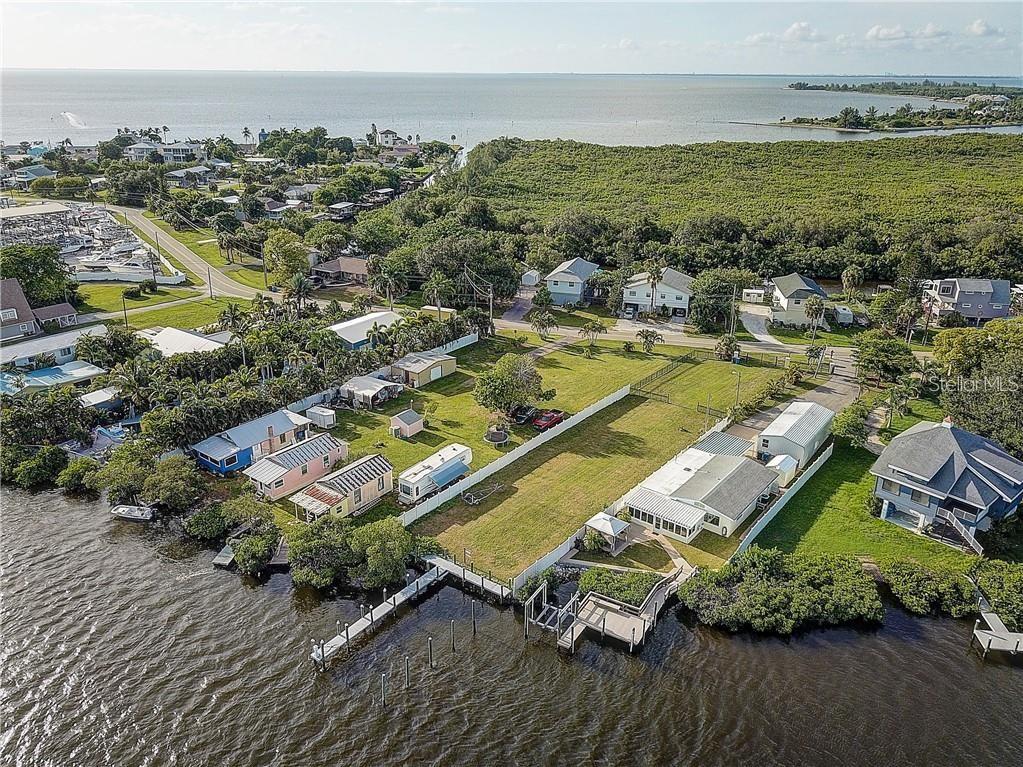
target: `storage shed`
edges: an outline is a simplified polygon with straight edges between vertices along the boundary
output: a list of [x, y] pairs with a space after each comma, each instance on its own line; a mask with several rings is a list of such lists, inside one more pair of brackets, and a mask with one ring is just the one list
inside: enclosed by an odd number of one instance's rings
[[790, 455], [777, 455], [770, 460], [767, 464], [767, 468], [774, 470], [778, 474], [779, 480], [779, 486], [786, 487], [792, 482], [799, 468], [798, 461]]
[[797, 459], [800, 468], [805, 467], [825, 442], [830, 432], [835, 413], [820, 404], [802, 401], [792, 403], [760, 433], [757, 444], [757, 451], [760, 458], [766, 462], [778, 455], [787, 455]]
[[332, 428], [336, 422], [336, 415], [334, 410], [320, 405], [310, 407], [306, 411], [306, 415], [313, 423], [322, 428], [327, 429]]
[[424, 430], [425, 424], [423, 417], [421, 414], [412, 409], [407, 409], [391, 417], [390, 422], [390, 427], [392, 436], [400, 438], [407, 439]]
[[523, 274], [520, 280], [521, 284], [526, 287], [532, 287], [538, 285], [542, 277], [538, 270], [534, 269], [530, 269]]
[[391, 373], [407, 385], [417, 388], [455, 372], [457, 362], [454, 356], [433, 351], [409, 354], [391, 364]]

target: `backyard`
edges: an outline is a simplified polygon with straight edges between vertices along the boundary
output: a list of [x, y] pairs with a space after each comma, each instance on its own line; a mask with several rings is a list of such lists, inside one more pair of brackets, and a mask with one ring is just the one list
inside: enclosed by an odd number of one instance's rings
[[[558, 306], [552, 306], [549, 310], [561, 330], [580, 328], [589, 322], [596, 321], [609, 328], [614, 326], [617, 321], [617, 317], [611, 315], [604, 306], [591, 306], [583, 308], [574, 309], [570, 311]], [[529, 322], [537, 310], [533, 309], [526, 316], [525, 321]]]
[[874, 486], [874, 477], [868, 472], [877, 456], [864, 449], [852, 447], [839, 439], [832, 457], [807, 483], [757, 538], [757, 545], [763, 548], [776, 547], [786, 552], [847, 554], [870, 560], [882, 565], [895, 561], [914, 561], [926, 566], [945, 566], [965, 570], [976, 558], [870, 515], [867, 505]]
[[[483, 486], [501, 485], [501, 489], [475, 507], [456, 500], [416, 524], [415, 531], [435, 536], [452, 552], [470, 548], [475, 565], [507, 580], [560, 544], [596, 512], [603, 509], [700, 436], [707, 426], [707, 416], [695, 410], [695, 404], [709, 402], [713, 408], [728, 408], [735, 391], [726, 372], [732, 365], [715, 360], [698, 363], [684, 363], [663, 387], [676, 405], [630, 396], [596, 414], [563, 435], [543, 445], [487, 480]], [[542, 358], [546, 385], [555, 385], [561, 374], [558, 400], [587, 404], [665, 364], [665, 357], [648, 365], [627, 364], [632, 360], [643, 360], [647, 355], [628, 354], [614, 348], [602, 348], [594, 360], [589, 360], [575, 347]], [[764, 377], [782, 374], [779, 368], [744, 368], [741, 395], [750, 393]], [[663, 347], [678, 354], [679, 347]]]
[[[852, 347], [856, 345], [857, 338], [865, 329], [856, 327], [847, 328], [835, 326], [830, 330], [818, 329], [815, 342], [832, 347]], [[782, 343], [793, 344], [810, 344], [812, 332], [791, 328], [783, 328], [772, 324], [768, 329], [768, 333]], [[920, 342], [922, 331], [913, 335], [914, 342], [910, 344], [913, 351], [930, 351], [933, 347], [928, 343]], [[933, 339], [934, 334], [939, 328], [933, 326], [927, 335], [929, 340]]]

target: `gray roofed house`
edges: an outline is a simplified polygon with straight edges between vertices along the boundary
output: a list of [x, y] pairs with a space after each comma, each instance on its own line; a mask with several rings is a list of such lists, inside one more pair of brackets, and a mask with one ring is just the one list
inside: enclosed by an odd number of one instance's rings
[[874, 494], [882, 501], [882, 518], [921, 532], [931, 525], [951, 526], [976, 550], [970, 539], [974, 530], [987, 528], [990, 522], [1015, 513], [1023, 498], [1023, 462], [1008, 453], [993, 441], [954, 426], [947, 418], [943, 423], [921, 422], [895, 437], [874, 463], [870, 471], [876, 478]]
[[357, 460], [325, 478], [320, 482], [339, 492], [347, 494], [358, 488], [379, 477], [393, 472], [393, 467], [387, 459], [380, 455], [374, 454]]
[[299, 414], [286, 410], [278, 410], [226, 430], [190, 446], [203, 466], [211, 471], [222, 473], [244, 469], [264, 454], [284, 447], [290, 442], [302, 441], [311, 420]]
[[826, 294], [820, 286], [812, 279], [795, 272], [784, 276], [772, 278], [776, 291], [786, 298], [807, 298], [812, 295], [817, 295], [823, 298]]
[[34, 313], [29, 304], [19, 281], [13, 278], [0, 279], [0, 340], [6, 342], [19, 338], [37, 334], [40, 330]]
[[593, 296], [593, 289], [588, 285], [588, 279], [601, 269], [598, 264], [577, 257], [562, 262], [544, 278], [555, 304], [562, 305], [573, 303], [583, 303]]
[[814, 280], [794, 272], [788, 275], [772, 278], [774, 286], [772, 297], [772, 321], [804, 326], [812, 322], [806, 314], [806, 302], [812, 297], [826, 298], [826, 293]]
[[999, 280], [964, 278], [936, 279], [926, 284], [923, 293], [923, 302], [925, 310], [930, 312], [934, 320], [956, 312], [977, 324], [993, 319], [1007, 317], [1010, 311], [1012, 300], [1012, 286], [1009, 280]]
[[675, 269], [668, 267], [663, 270], [657, 283], [651, 288], [650, 273], [645, 271], [634, 274], [624, 286], [622, 306], [624, 311], [631, 308], [639, 312], [660, 312], [666, 307], [669, 314], [684, 317], [688, 315], [689, 305], [692, 295], [692, 277]]

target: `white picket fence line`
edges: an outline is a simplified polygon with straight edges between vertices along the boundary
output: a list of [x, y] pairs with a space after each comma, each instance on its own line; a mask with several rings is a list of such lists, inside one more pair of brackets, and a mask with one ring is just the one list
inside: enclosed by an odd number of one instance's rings
[[512, 584], [513, 597], [528, 579], [554, 565], [567, 554], [574, 546], [577, 539], [582, 538], [585, 534], [585, 526], [583, 526], [556, 548], [533, 563], [513, 579]]
[[487, 478], [516, 461], [533, 450], [567, 431], [594, 414], [622, 399], [630, 393], [631, 386], [627, 385], [591, 405], [552, 428], [527, 441], [456, 483], [444, 489], [400, 515], [399, 518], [404, 526], [408, 526]]
[[793, 484], [789, 486], [764, 515], [752, 526], [746, 532], [732, 556], [742, 553], [753, 543], [755, 539], [777, 515], [785, 506], [788, 502], [832, 455], [834, 448], [834, 442], [831, 442], [818, 458], [803, 471]]

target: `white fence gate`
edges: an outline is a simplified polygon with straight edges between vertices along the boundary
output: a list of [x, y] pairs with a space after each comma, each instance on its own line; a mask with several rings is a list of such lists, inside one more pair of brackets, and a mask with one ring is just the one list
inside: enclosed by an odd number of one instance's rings
[[475, 485], [491, 476], [533, 450], [577, 425], [592, 415], [627, 396], [630, 392], [630, 386], [626, 385], [567, 419], [560, 424], [527, 441], [501, 457], [474, 472], [460, 481], [442, 490], [438, 493], [400, 515], [400, 519], [403, 525], [407, 526], [433, 511]]

